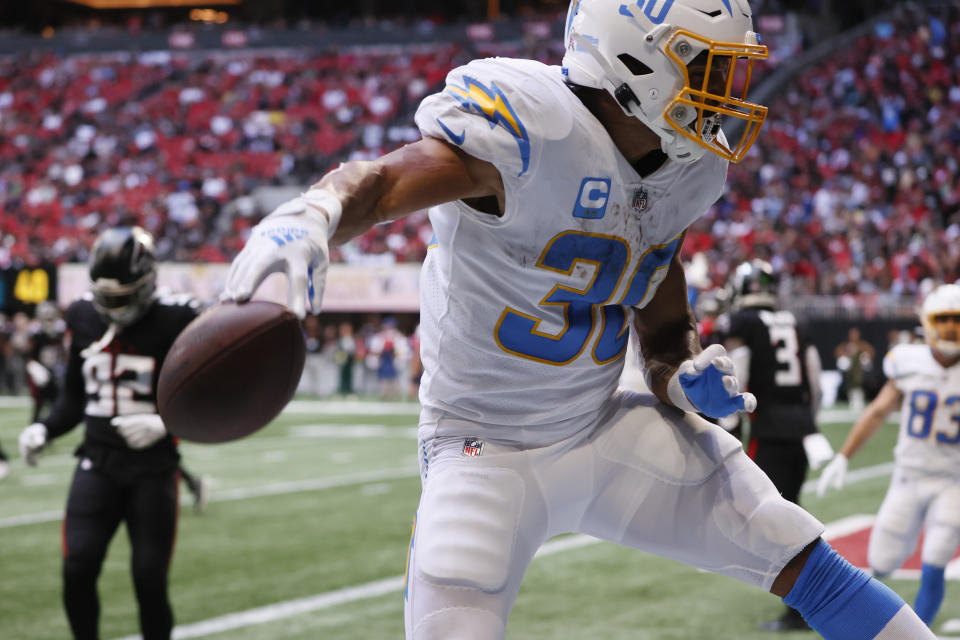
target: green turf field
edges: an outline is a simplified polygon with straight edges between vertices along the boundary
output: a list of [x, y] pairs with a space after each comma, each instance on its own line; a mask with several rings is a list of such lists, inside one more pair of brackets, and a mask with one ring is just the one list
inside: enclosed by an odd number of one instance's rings
[[[338, 404], [298, 401], [268, 428], [253, 437], [224, 446], [183, 445], [185, 465], [193, 472], [211, 476], [215, 483], [207, 513], [196, 516], [186, 494], [170, 580], [179, 636], [239, 640], [333, 639], [337, 640], [402, 639], [402, 577], [410, 527], [419, 492], [414, 434], [416, 405]], [[552, 540], [532, 565], [510, 619], [509, 639], [760, 640], [784, 636], [754, 631], [758, 622], [780, 615], [779, 599], [726, 578], [701, 573], [672, 562], [576, 536]], [[74, 459], [70, 456], [81, 435], [79, 429], [55, 442], [37, 468], [28, 468], [14, 458], [10, 476], [0, 483], [0, 638], [13, 640], [69, 638], [59, 596], [60, 518]], [[135, 607], [128, 567], [129, 549], [122, 530], [113, 543], [100, 582], [103, 639], [124, 638], [137, 632]], [[885, 476], [856, 483], [821, 500], [812, 493], [804, 494], [805, 506], [827, 523], [855, 513], [875, 514], [889, 479]], [[29, 419], [25, 403], [0, 399], [0, 444], [16, 459], [16, 436]], [[896, 429], [892, 425], [882, 430], [853, 461], [851, 469], [889, 462]], [[960, 586], [950, 582], [938, 622], [960, 617]], [[849, 422], [821, 425], [836, 447], [849, 429]], [[888, 583], [911, 603], [918, 583], [895, 579]], [[792, 633], [797, 640], [817, 637], [811, 633]]]

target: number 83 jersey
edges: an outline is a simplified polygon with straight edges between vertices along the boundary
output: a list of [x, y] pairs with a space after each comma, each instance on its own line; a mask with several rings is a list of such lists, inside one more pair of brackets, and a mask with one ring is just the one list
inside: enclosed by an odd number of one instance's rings
[[423, 100], [415, 119], [423, 134], [455, 145], [470, 155], [493, 164], [501, 174], [505, 191], [504, 211], [498, 216], [477, 211], [461, 201], [446, 203], [429, 212], [435, 235], [421, 275], [422, 406], [441, 415], [489, 425], [492, 432], [473, 435], [537, 444], [580, 430], [616, 389], [622, 368], [633, 310], [649, 303], [664, 276], [684, 230], [720, 196], [728, 163], [712, 153], [690, 165], [667, 164], [643, 178], [620, 153], [606, 130], [565, 83], [561, 69], [531, 61], [500, 58], [474, 61], [449, 73], [444, 90]]
[[885, 357], [883, 365], [885, 374], [903, 395], [900, 429], [894, 457], [898, 465], [929, 473], [960, 475], [960, 363], [946, 369], [936, 361], [928, 344], [902, 344], [894, 347]]

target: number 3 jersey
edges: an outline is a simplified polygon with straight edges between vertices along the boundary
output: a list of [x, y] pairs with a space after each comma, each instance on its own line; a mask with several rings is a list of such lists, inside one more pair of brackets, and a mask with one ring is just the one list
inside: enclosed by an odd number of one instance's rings
[[895, 450], [897, 465], [929, 473], [960, 475], [960, 362], [946, 369], [936, 361], [929, 346], [924, 344], [902, 344], [894, 347], [886, 356], [883, 363], [884, 373], [903, 395], [899, 435]]
[[424, 370], [420, 398], [427, 413], [491, 426], [472, 434], [537, 445], [583, 428], [615, 390], [622, 369], [633, 308], [643, 308], [654, 295], [679, 244], [681, 233], [721, 195], [728, 163], [711, 153], [692, 165], [667, 164], [643, 178], [620, 153], [606, 130], [565, 83], [560, 68], [525, 60], [491, 59], [474, 61], [449, 73], [444, 90], [423, 100], [415, 119], [424, 136], [438, 138], [499, 169], [506, 197], [502, 217], [478, 211], [459, 200], [432, 208], [430, 216], [435, 235], [421, 275], [421, 347]]
[[[190, 297], [158, 295], [144, 315], [133, 325], [119, 329], [114, 337], [99, 349], [96, 344], [108, 333], [108, 326], [94, 308], [92, 298], [88, 294], [67, 307], [65, 317], [71, 337], [69, 357], [62, 392], [50, 414], [43, 420], [51, 439], [72, 430], [81, 420], [85, 421], [84, 448], [128, 449], [125, 441], [110, 421], [114, 416], [157, 412], [156, 391], [159, 370], [176, 337], [198, 314], [197, 304]], [[161, 454], [165, 450], [176, 456], [174, 441], [169, 435], [148, 449], [131, 453], [147, 456]]]

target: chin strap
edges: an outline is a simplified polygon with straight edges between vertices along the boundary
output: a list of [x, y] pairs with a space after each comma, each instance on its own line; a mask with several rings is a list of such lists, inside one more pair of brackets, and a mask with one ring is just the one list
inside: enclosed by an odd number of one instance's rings
[[91, 344], [81, 352], [81, 356], [86, 359], [104, 350], [112, 341], [119, 329], [119, 325], [115, 322], [111, 322], [103, 336], [98, 340]]

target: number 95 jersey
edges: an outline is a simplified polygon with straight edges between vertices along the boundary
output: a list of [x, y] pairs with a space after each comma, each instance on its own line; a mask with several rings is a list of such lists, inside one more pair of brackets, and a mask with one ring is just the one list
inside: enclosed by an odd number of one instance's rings
[[885, 374], [903, 395], [900, 429], [895, 452], [896, 463], [900, 466], [930, 473], [960, 475], [960, 363], [946, 369], [934, 359], [930, 347], [924, 344], [902, 344], [894, 347], [885, 357], [883, 365]]
[[594, 419], [596, 411], [615, 391], [622, 368], [633, 308], [643, 308], [654, 295], [679, 244], [681, 233], [721, 195], [728, 163], [712, 153], [690, 165], [667, 164], [643, 178], [620, 153], [606, 130], [565, 83], [561, 69], [532, 61], [497, 58], [475, 61], [449, 72], [444, 90], [423, 100], [415, 119], [423, 135], [445, 141], [498, 168], [506, 191], [502, 216], [480, 212], [457, 200], [431, 209], [430, 216], [435, 235], [421, 274], [421, 345], [424, 370], [420, 399], [427, 413], [489, 425], [472, 428], [474, 435], [537, 445], [574, 433]]

